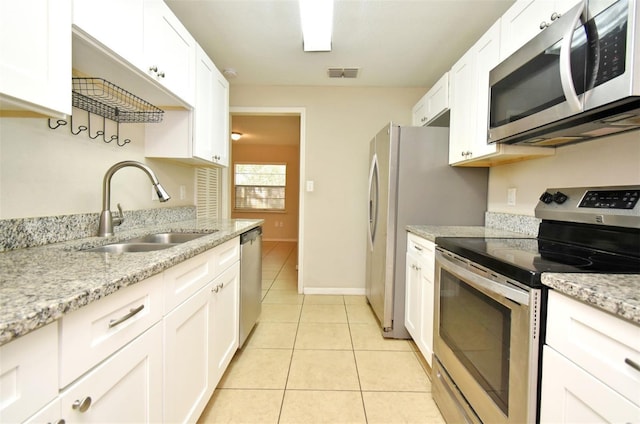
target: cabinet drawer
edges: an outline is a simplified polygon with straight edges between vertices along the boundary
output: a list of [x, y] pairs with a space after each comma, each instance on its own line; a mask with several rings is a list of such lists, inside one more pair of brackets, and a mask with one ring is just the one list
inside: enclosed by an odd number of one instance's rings
[[60, 388], [64, 387], [111, 354], [125, 345], [162, 318], [162, 274], [159, 274], [117, 292], [64, 316], [60, 321]]
[[52, 323], [0, 347], [0, 422], [4, 423], [13, 422], [22, 422], [56, 397], [58, 392], [57, 382], [58, 364], [58, 340], [57, 323]]
[[540, 423], [596, 423], [600, 422], [617, 423], [634, 423], [640, 421], [640, 408], [629, 401], [612, 389], [548, 346], [544, 346], [543, 355], [543, 367]]
[[546, 343], [635, 404], [640, 407], [640, 370], [635, 369], [628, 362], [640, 364], [640, 327], [551, 290], [549, 294], [548, 307], [547, 336]]
[[164, 314], [168, 313], [195, 293], [222, 272], [234, 263], [239, 260], [239, 238], [235, 238], [224, 243], [210, 250], [181, 263], [165, 271], [164, 276], [165, 303], [164, 310]]
[[411, 233], [408, 233], [407, 246], [407, 253], [409, 253], [419, 261], [423, 269], [423, 275], [431, 281], [433, 281], [435, 261], [435, 243], [417, 236]]

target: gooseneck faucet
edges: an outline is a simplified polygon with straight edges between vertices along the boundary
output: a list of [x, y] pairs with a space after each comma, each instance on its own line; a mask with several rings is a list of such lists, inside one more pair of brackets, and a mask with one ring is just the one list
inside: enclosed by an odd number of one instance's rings
[[103, 199], [102, 210], [99, 223], [98, 236], [103, 237], [113, 235], [113, 226], [121, 225], [124, 220], [122, 209], [118, 204], [119, 216], [113, 218], [110, 208], [110, 188], [112, 176], [120, 169], [127, 167], [135, 167], [144, 171], [150, 179], [157, 193], [160, 202], [165, 202], [171, 199], [169, 195], [160, 184], [154, 172], [145, 164], [135, 161], [122, 161], [111, 166], [107, 171], [103, 180]]

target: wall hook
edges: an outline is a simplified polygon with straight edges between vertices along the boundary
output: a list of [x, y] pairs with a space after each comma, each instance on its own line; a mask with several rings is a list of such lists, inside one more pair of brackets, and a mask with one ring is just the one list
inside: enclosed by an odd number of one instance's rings
[[126, 139], [122, 140], [120, 138], [119, 131], [120, 127], [120, 123], [118, 121], [117, 126], [116, 140], [118, 146], [122, 147], [131, 142], [131, 140], [130, 139]]
[[48, 125], [50, 129], [56, 129], [61, 126], [67, 125], [67, 121], [66, 121], [62, 119], [58, 119], [55, 126], [52, 126], [51, 123], [52, 121], [50, 117], [48, 120]]
[[70, 130], [73, 135], [77, 135], [81, 133], [83, 131], [85, 131], [89, 128], [86, 126], [82, 125], [78, 126], [78, 127], [77, 131], [74, 131], [73, 120], [73, 115], [71, 115], [70, 122]]
[[102, 137], [104, 142], [106, 143], [110, 143], [115, 140], [117, 140], [118, 136], [117, 135], [113, 135], [107, 140], [106, 136], [105, 138], [106, 128], [106, 119], [107, 118], [103, 117], [103, 124]]
[[95, 140], [96, 139], [100, 136], [104, 134], [104, 131], [102, 131], [98, 130], [93, 137], [91, 134], [91, 116], [90, 112], [87, 112], [88, 120], [88, 135], [91, 139]]

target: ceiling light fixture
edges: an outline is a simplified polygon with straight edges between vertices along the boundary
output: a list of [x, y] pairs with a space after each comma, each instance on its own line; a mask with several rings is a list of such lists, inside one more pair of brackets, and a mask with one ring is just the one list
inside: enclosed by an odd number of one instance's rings
[[331, 42], [333, 18], [333, 0], [299, 0], [300, 11], [303, 39], [303, 50], [306, 52], [331, 51]]
[[232, 132], [231, 134], [231, 138], [234, 142], [235, 141], [239, 140], [242, 136], [244, 134], [237, 132]]

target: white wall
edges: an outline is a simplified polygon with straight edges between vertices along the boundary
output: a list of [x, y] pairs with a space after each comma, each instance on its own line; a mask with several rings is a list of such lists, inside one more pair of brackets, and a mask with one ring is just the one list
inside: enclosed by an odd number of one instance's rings
[[231, 107], [304, 107], [306, 111], [306, 125], [304, 179], [315, 181], [315, 191], [310, 193], [305, 192], [304, 239], [304, 264], [303, 283], [305, 288], [322, 289], [364, 289], [366, 232], [366, 213], [369, 141], [389, 120], [408, 125], [411, 121], [411, 108], [424, 93], [424, 88], [382, 88], [239, 86], [231, 85], [230, 101]]
[[[545, 189], [550, 188], [640, 184], [640, 131], [627, 133], [557, 148], [554, 156], [490, 168], [488, 203], [488, 211], [528, 215], [533, 216], [538, 199]], [[508, 188], [516, 188], [516, 206], [507, 206], [507, 192]]]
[[[75, 136], [70, 134], [69, 125], [53, 130], [49, 129], [46, 118], [0, 118], [0, 219], [17, 218], [100, 212], [102, 205], [102, 183], [105, 172], [114, 163], [124, 160], [135, 160], [147, 163], [153, 169], [161, 183], [173, 198], [164, 204], [151, 200], [151, 185], [147, 176], [140, 169], [126, 168], [119, 171], [112, 178], [111, 203], [113, 211], [116, 205], [120, 201], [124, 210], [131, 210], [194, 204], [193, 195], [194, 180], [192, 168], [159, 160], [144, 160], [144, 124], [121, 124], [121, 137], [130, 138], [132, 142], [123, 147], [90, 139], [85, 132]], [[186, 200], [179, 200], [179, 185], [185, 185], [187, 192]]]

